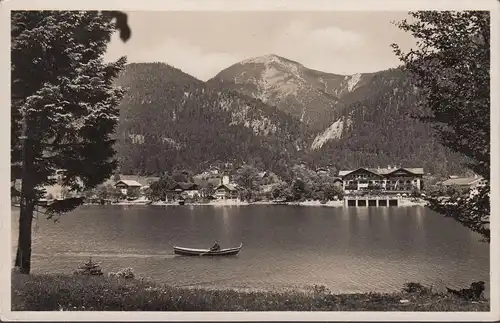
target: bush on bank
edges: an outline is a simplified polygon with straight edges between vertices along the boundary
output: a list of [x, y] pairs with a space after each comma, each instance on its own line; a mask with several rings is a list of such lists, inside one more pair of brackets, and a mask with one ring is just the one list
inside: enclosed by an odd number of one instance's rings
[[183, 288], [178, 288], [143, 280], [127, 279], [118, 276], [68, 275], [47, 274], [43, 275], [23, 275], [13, 272], [12, 277], [12, 311], [19, 311], [489, 311], [489, 302], [485, 300], [474, 302], [462, 300], [455, 297], [426, 290], [425, 291], [391, 293], [333, 294], [323, 286], [316, 286], [312, 292], [291, 291], [293, 292], [245, 292], [230, 290], [214, 290]]

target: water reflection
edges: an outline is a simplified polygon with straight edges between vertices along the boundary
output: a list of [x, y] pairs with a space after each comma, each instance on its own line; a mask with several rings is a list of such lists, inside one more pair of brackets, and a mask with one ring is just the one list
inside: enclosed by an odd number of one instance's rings
[[[41, 219], [37, 236], [33, 244], [33, 272], [66, 270], [70, 272], [83, 261], [84, 256], [93, 255], [101, 260], [106, 270], [115, 271], [124, 267], [133, 267], [137, 274], [166, 282], [192, 284], [207, 284], [215, 279], [220, 279], [223, 286], [245, 285], [250, 286], [263, 286], [312, 285], [322, 281], [336, 292], [381, 291], [399, 290], [406, 281], [419, 281], [423, 283], [469, 284], [473, 280], [489, 281], [489, 245], [478, 242], [479, 237], [455, 222], [422, 208], [396, 208], [392, 207], [364, 208], [328, 208], [272, 206], [226, 207], [124, 207], [107, 206], [103, 207], [83, 207], [64, 216], [58, 224]], [[172, 245], [207, 248], [215, 238], [226, 246], [235, 246], [244, 243], [243, 251], [236, 257], [172, 257]], [[13, 251], [15, 249], [18, 212], [13, 214]]]
[[230, 214], [230, 208], [223, 208], [222, 211], [222, 219], [224, 230], [224, 237], [227, 241], [231, 233]]

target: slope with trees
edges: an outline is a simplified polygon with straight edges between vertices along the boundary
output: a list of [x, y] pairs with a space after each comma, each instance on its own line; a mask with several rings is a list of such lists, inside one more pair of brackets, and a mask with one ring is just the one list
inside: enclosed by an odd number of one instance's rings
[[259, 156], [267, 168], [278, 171], [287, 167], [281, 163], [289, 160], [306, 146], [304, 136], [307, 132], [299, 121], [272, 107], [266, 105], [259, 101], [225, 89], [207, 87], [204, 83], [166, 64], [152, 63], [148, 64], [129, 64], [117, 83], [127, 88], [127, 93], [120, 106], [120, 123], [117, 135], [117, 150], [121, 160], [121, 173], [160, 174], [165, 171], [171, 171], [177, 167], [182, 167], [195, 171], [201, 170], [212, 162], [224, 161], [240, 164]]
[[373, 167], [384, 167], [388, 165], [399, 165], [407, 167], [424, 167], [425, 171], [435, 174], [444, 174], [463, 173], [464, 169], [461, 165], [462, 157], [440, 144], [433, 135], [434, 131], [431, 126], [412, 117], [420, 111], [418, 103], [420, 96], [418, 89], [408, 73], [397, 68], [375, 74], [369, 84], [351, 93], [357, 96], [358, 101], [354, 102], [340, 114], [339, 118], [343, 123], [342, 133], [336, 138], [329, 140], [318, 149], [312, 151], [311, 156], [318, 165], [333, 164], [338, 169], [342, 168]]

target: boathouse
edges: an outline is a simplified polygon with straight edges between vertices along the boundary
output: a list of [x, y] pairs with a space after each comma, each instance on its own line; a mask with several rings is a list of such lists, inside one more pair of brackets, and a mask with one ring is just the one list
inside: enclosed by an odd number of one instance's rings
[[422, 180], [424, 172], [423, 168], [395, 168], [389, 167], [387, 168], [359, 168], [355, 170], [340, 171], [339, 176], [342, 180], [343, 189], [347, 193], [365, 191], [371, 192], [378, 191], [383, 191], [396, 194], [399, 193], [409, 193], [416, 190], [419, 191], [423, 188], [423, 182]]

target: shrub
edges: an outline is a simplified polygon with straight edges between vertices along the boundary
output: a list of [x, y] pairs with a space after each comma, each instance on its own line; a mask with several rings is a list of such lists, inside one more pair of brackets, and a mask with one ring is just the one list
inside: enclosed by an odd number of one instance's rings
[[314, 294], [330, 294], [331, 292], [326, 286], [322, 285], [315, 285], [314, 284], [313, 289]]
[[91, 256], [88, 261], [78, 268], [74, 273], [76, 275], [81, 275], [98, 276], [103, 275], [102, 269], [100, 268], [100, 264], [92, 261], [92, 260]]
[[133, 279], [135, 278], [135, 274], [132, 268], [128, 267], [130, 268], [126, 268], [122, 269], [116, 273], [116, 276], [121, 278], [128, 279]]
[[430, 287], [426, 287], [419, 283], [411, 282], [407, 282], [409, 283], [405, 283], [403, 288], [402, 291], [406, 293], [417, 293], [421, 295], [427, 295], [432, 294], [432, 286]]

